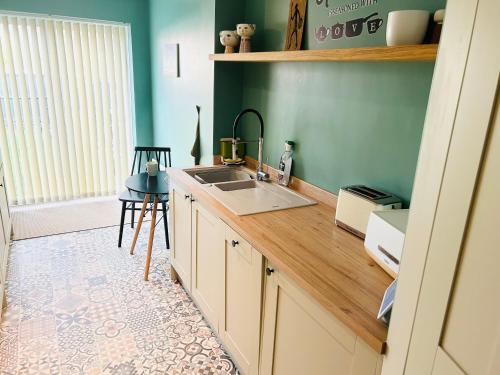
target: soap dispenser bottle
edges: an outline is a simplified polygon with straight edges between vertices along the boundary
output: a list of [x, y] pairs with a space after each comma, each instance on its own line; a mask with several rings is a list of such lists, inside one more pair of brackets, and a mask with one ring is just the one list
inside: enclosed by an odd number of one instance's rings
[[284, 186], [288, 186], [290, 179], [290, 175], [292, 164], [292, 158], [294, 142], [290, 141], [286, 141], [284, 147], [284, 151], [280, 159], [278, 170], [278, 183]]

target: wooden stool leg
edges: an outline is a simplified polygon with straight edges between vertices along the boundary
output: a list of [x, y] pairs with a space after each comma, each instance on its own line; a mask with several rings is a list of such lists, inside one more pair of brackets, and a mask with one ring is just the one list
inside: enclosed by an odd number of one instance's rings
[[149, 202], [150, 196], [150, 194], [145, 194], [145, 199], [144, 197], [143, 205], [141, 210], [141, 214], [139, 218], [135, 232], [130, 251], [130, 254], [133, 255], [135, 247], [139, 234], [145, 214], [147, 206]]
[[147, 253], [145, 269], [144, 274], [144, 280], [148, 282], [149, 271], [151, 259], [153, 242], [154, 240], [154, 235], [156, 223], [157, 210], [158, 202], [158, 197], [159, 196], [155, 195], [152, 214], [150, 232], [148, 244], [148, 249]]

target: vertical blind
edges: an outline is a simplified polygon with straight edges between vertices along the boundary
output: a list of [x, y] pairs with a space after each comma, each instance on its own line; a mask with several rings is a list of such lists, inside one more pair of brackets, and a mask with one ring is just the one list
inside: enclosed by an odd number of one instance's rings
[[128, 26], [124, 25], [94, 23], [62, 19], [5, 15], [0, 15], [0, 147], [10, 204], [25, 204], [113, 194], [121, 188], [128, 173], [131, 142], [131, 104], [129, 54], [130, 50]]

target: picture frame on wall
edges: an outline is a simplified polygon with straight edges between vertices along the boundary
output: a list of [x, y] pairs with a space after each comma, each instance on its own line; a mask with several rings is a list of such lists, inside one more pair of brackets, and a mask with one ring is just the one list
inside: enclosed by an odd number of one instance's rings
[[284, 48], [285, 51], [293, 51], [301, 49], [303, 35], [306, 17], [307, 5], [307, 0], [291, 0], [290, 2], [286, 41]]
[[175, 43], [163, 43], [161, 47], [161, 69], [163, 77], [168, 77], [179, 78], [179, 44]]

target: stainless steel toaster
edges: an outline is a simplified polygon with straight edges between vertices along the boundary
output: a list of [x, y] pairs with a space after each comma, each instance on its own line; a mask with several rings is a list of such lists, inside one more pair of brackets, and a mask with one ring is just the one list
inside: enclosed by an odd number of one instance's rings
[[363, 239], [365, 238], [369, 217], [373, 210], [385, 210], [402, 208], [402, 203], [401, 199], [389, 193], [362, 185], [353, 185], [341, 188], [338, 197], [335, 221], [336, 225], [350, 232]]

